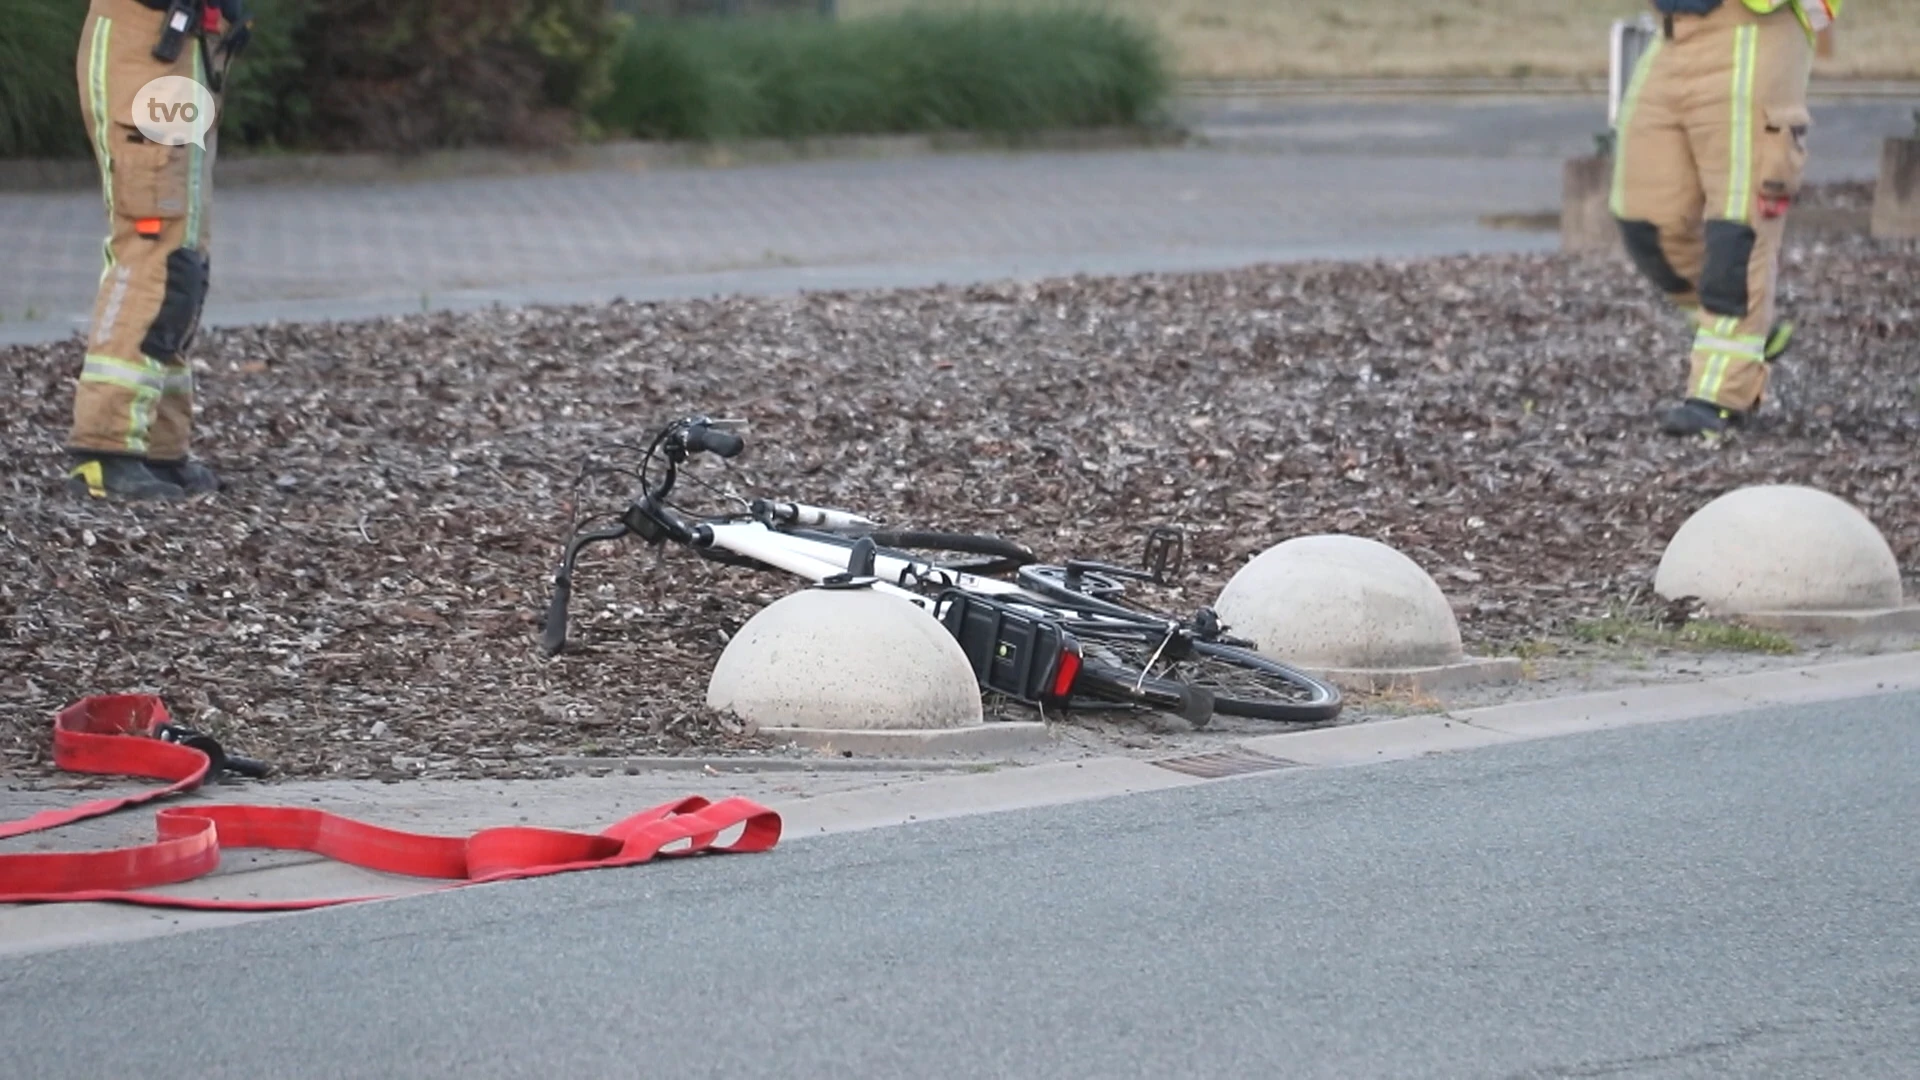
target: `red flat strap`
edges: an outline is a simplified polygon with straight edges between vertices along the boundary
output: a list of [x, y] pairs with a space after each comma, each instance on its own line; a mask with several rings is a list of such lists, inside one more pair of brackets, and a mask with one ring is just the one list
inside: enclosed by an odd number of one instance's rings
[[[776, 846], [783, 826], [777, 812], [738, 796], [714, 802], [695, 795], [643, 810], [595, 834], [519, 826], [492, 827], [461, 838], [391, 830], [313, 808], [223, 804], [171, 807], [156, 812], [156, 842], [100, 851], [0, 854], [0, 903], [115, 902], [199, 910], [288, 911], [383, 899], [377, 896], [260, 900], [201, 899], [152, 893], [151, 888], [193, 880], [218, 869], [222, 849], [255, 848], [309, 852], [372, 871], [450, 881], [443, 888], [645, 863], [659, 856], [764, 852]], [[67, 771], [136, 776], [171, 781], [167, 786], [0, 823], [0, 838], [41, 831], [196, 789], [204, 782], [212, 763], [204, 751], [152, 737], [153, 730], [170, 721], [163, 702], [148, 695], [107, 695], [81, 699], [55, 718], [54, 761]], [[718, 838], [737, 826], [742, 832], [726, 845]]]

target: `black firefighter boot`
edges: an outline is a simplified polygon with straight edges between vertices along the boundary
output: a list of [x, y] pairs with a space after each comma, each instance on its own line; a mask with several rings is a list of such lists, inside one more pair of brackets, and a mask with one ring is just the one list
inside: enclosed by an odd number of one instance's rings
[[216, 474], [206, 465], [187, 459], [174, 461], [147, 460], [146, 465], [151, 473], [162, 480], [180, 487], [188, 495], [199, 495], [219, 491], [222, 485]]
[[[1662, 414], [1661, 427], [1666, 434], [1678, 436], [1704, 435], [1709, 438], [1718, 437], [1730, 428], [1743, 426], [1747, 413], [1722, 407], [1701, 399], [1689, 398]], [[1781, 319], [1771, 327], [1765, 341], [1763, 357], [1771, 364], [1788, 350], [1795, 328], [1791, 321]]]
[[77, 453], [66, 482], [69, 491], [81, 497], [135, 501], [181, 499], [187, 492], [182, 486], [156, 475], [145, 461], [135, 457], [109, 454]]
[[1737, 410], [1728, 409], [1698, 398], [1688, 398], [1683, 403], [1668, 410], [1661, 417], [1662, 430], [1668, 435], [1718, 437], [1730, 428], [1740, 426], [1745, 420], [1744, 414]]

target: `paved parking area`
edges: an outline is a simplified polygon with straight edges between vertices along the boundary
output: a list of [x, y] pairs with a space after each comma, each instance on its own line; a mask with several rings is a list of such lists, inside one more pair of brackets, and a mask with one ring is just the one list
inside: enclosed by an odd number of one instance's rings
[[[1583, 99], [1532, 101], [1281, 102], [1225, 99], [1184, 105], [1187, 121], [1210, 142], [1206, 147], [1089, 152], [981, 153], [713, 168], [596, 171], [387, 183], [224, 188], [215, 196], [214, 289], [206, 317], [210, 323], [361, 316], [449, 307], [917, 284], [1004, 277], [1212, 268], [1311, 257], [1403, 256], [1552, 248], [1553, 234], [1483, 228], [1480, 217], [1557, 208], [1562, 160], [1588, 148], [1605, 119], [1602, 103]], [[0, 342], [64, 338], [86, 317], [97, 275], [102, 212], [96, 190], [0, 195], [0, 241], [12, 255], [0, 270]], [[1872, 175], [1871, 148], [1904, 117], [1901, 102], [1867, 101], [1823, 104], [1827, 143], [1815, 172], [1822, 177]]]
[[[942, 155], [908, 159], [824, 161], [724, 169], [615, 170], [390, 184], [225, 189], [216, 195], [212, 319], [367, 313], [469, 302], [590, 299], [668, 291], [751, 291], [760, 287], [859, 284], [1234, 263], [1309, 254], [1461, 248], [1514, 236], [1471, 237], [1479, 214], [1550, 205], [1557, 196], [1557, 170], [1466, 160], [1395, 161], [1346, 156], [1301, 156], [1182, 149], [1162, 151]], [[83, 317], [97, 276], [101, 205], [92, 191], [0, 196], [0, 236], [21, 258], [0, 275], [0, 310], [14, 326]]]

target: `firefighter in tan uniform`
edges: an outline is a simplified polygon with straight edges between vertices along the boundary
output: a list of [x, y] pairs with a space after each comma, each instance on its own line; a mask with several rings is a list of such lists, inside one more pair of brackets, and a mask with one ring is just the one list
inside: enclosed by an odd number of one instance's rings
[[1787, 208], [1801, 185], [1811, 121], [1805, 102], [1816, 34], [1836, 18], [1843, 0], [1651, 0], [1661, 29], [1640, 60], [1621, 105], [1611, 201], [1628, 254], [1641, 272], [1696, 323], [1686, 397], [1660, 418], [1668, 434], [1717, 436], [1752, 413], [1765, 394], [1770, 364], [1785, 349], [1793, 326], [1776, 318], [1776, 276]]
[[105, 265], [94, 305], [67, 446], [74, 459], [67, 483], [80, 495], [133, 499], [173, 498], [215, 490], [220, 484], [209, 468], [188, 458], [194, 381], [185, 353], [195, 335], [209, 280], [210, 196], [216, 140], [209, 130], [202, 145], [169, 145], [149, 139], [137, 125], [137, 93], [156, 77], [183, 75], [217, 92], [233, 55], [246, 40], [247, 21], [234, 0], [92, 0], [76, 58], [82, 113], [101, 175], [109, 232], [104, 245]]

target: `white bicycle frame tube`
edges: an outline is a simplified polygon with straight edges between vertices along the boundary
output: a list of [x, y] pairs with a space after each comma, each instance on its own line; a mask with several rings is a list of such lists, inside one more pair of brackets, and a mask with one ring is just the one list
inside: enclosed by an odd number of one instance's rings
[[877, 524], [869, 519], [849, 512], [786, 501], [774, 501], [776, 519], [789, 524], [828, 531], [848, 531], [873, 528]]
[[[815, 582], [846, 572], [850, 547], [772, 530], [757, 522], [707, 524], [712, 539], [709, 546], [757, 561]], [[878, 580], [876, 588], [902, 596], [923, 607], [931, 607], [931, 599], [894, 584], [914, 574], [928, 579], [943, 580], [970, 591], [1014, 599], [1040, 599], [1017, 584], [937, 568], [929, 562], [903, 559], [881, 553], [876, 556], [873, 575]]]
[[[850, 547], [773, 530], [757, 522], [707, 523], [712, 540], [707, 546], [745, 557], [814, 582], [846, 572]], [[896, 584], [903, 580], [938, 581], [975, 594], [989, 596], [1047, 618], [1099, 618], [1061, 610], [1057, 603], [1015, 583], [943, 569], [923, 560], [909, 560], [877, 552], [873, 569], [874, 589], [905, 599], [933, 614], [934, 599]]]
[[[780, 532], [757, 522], [710, 522], [703, 524], [711, 539], [704, 547], [722, 550], [798, 576], [816, 583], [847, 572], [851, 546]], [[1072, 611], [1018, 584], [941, 568], [922, 560], [910, 560], [875, 552], [872, 589], [904, 599], [933, 616], [937, 616], [935, 599], [895, 584], [903, 580], [939, 581], [970, 593], [986, 595], [1038, 617], [1064, 621], [1070, 630], [1074, 621], [1098, 621], [1100, 616]], [[1142, 681], [1151, 674], [1151, 662], [1137, 674]]]

